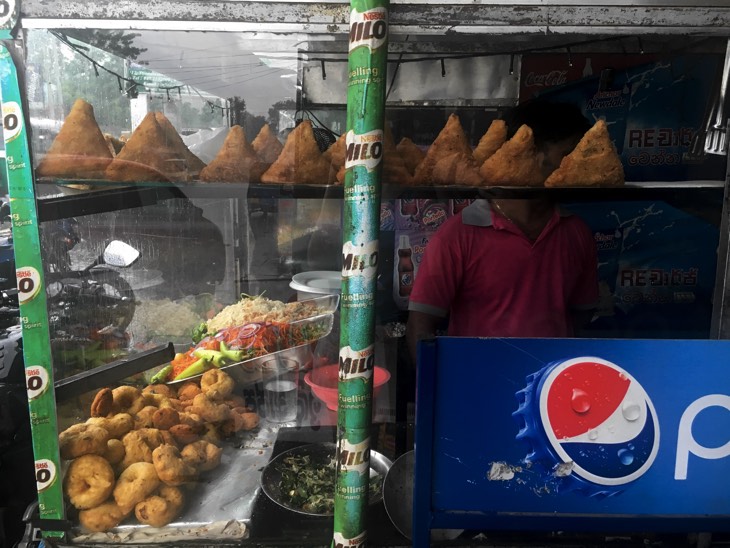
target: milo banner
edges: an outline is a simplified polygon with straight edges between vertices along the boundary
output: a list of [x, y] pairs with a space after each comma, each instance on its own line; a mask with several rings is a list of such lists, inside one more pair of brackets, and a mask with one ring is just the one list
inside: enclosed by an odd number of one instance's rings
[[12, 39], [12, 32], [15, 28], [18, 20], [19, 0], [0, 0], [0, 39]]
[[25, 127], [17, 73], [9, 51], [0, 44], [0, 99], [2, 103], [3, 129], [7, 160], [6, 165], [10, 200], [19, 306], [21, 315], [24, 357], [31, 423], [40, 514], [43, 519], [63, 519], [63, 506], [57, 437], [57, 429], [54, 385], [48, 329], [48, 322], [42, 264], [40, 254], [39, 234], [27, 133]]
[[335, 501], [333, 548], [365, 546], [367, 536], [365, 519], [368, 503], [370, 433], [374, 360], [375, 299], [380, 217], [380, 178], [382, 165], [385, 91], [387, 59], [388, 17], [388, 0], [351, 0], [348, 77], [346, 152], [343, 221], [343, 255], [338, 413], [337, 482]]

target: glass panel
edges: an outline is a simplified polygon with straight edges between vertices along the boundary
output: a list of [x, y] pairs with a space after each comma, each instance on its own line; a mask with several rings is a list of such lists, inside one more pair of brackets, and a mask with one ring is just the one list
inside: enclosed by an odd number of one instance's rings
[[[304, 445], [333, 443], [336, 431], [340, 275], [353, 264], [341, 254], [344, 160], [366, 152], [345, 146], [347, 85], [349, 80], [345, 37], [157, 31], [29, 30], [25, 70], [54, 366], [57, 380], [85, 374], [58, 404], [61, 429], [87, 424], [106, 427], [94, 438], [116, 438], [105, 455], [116, 484], [134, 462], [149, 463], [165, 485], [129, 496], [106, 491], [84, 504], [68, 492], [72, 538], [104, 543], [110, 531], [135, 537], [152, 534], [144, 524], [163, 525], [163, 534], [205, 534], [210, 541], [239, 541], [275, 545], [285, 539], [320, 545], [330, 542], [331, 517], [312, 521], [303, 503], [286, 495], [307, 480], [281, 484], [282, 468], [266, 468], [275, 456]], [[473, 327], [512, 325], [510, 336], [546, 335], [523, 327], [533, 320], [564, 327], [563, 335], [645, 338], [709, 337], [726, 158], [689, 149], [704, 128], [714, 100], [724, 47], [721, 40], [689, 41], [686, 52], [666, 52], [674, 38], [654, 37], [643, 44], [573, 36], [473, 38], [394, 37], [389, 67], [378, 270], [372, 445], [384, 467], [372, 470], [381, 479], [389, 462], [411, 449], [415, 369], [405, 330], [414, 310], [431, 314], [428, 334], [503, 336], [503, 331], [469, 331]], [[512, 108], [536, 97], [575, 104], [588, 127], [604, 118], [626, 180], [610, 188], [545, 188], [540, 185], [483, 172], [473, 153], [495, 120], [510, 121], [510, 136], [516, 132]], [[582, 330], [573, 330], [565, 304], [594, 304], [572, 298], [582, 272], [570, 241], [550, 249], [537, 268], [532, 260], [546, 225], [562, 223], [551, 202], [577, 217], [586, 247], [595, 246], [598, 253], [584, 274], [599, 273], [588, 293], [599, 301]], [[430, 263], [431, 286], [423, 281], [427, 255], [436, 255], [436, 234], [470, 218], [468, 231], [496, 227], [519, 240], [531, 279], [508, 249], [487, 261], [447, 253], [464, 249], [464, 239], [442, 239], [440, 258]], [[369, 512], [373, 543], [405, 542], [390, 522], [376, 492]], [[104, 250], [113, 241], [129, 244], [140, 256], [128, 265], [104, 264]], [[519, 205], [548, 196], [543, 225], [532, 235]], [[535, 162], [527, 178], [542, 170], [547, 150], [534, 148], [513, 169]], [[174, 351], [152, 364], [138, 359], [170, 343]], [[87, 451], [66, 439], [61, 452], [67, 462]], [[155, 495], [166, 498], [167, 513], [146, 516]], [[549, 276], [557, 260], [572, 283]], [[172, 372], [153, 388], [148, 385], [169, 363]], [[439, 300], [440, 292], [448, 280], [456, 293]], [[179, 506], [177, 484], [191, 484]], [[494, 308], [474, 310], [485, 294]], [[568, 125], [553, 118], [549, 130]], [[580, 136], [552, 164], [575, 148]]]
[[[110, 540], [109, 532], [148, 536], [148, 526], [164, 525], [159, 540], [193, 531], [211, 540], [248, 538], [275, 544], [282, 539], [281, 520], [331, 513], [331, 501], [307, 508], [276, 480], [263, 492], [261, 471], [281, 452], [314, 443], [332, 453], [336, 437], [342, 206], [342, 188], [322, 154], [345, 131], [345, 104], [323, 108], [308, 103], [302, 89], [302, 74], [322, 80], [308, 54], [317, 40], [299, 36], [248, 36], [229, 33], [177, 32], [56, 31], [35, 30], [27, 32], [28, 95], [45, 272], [48, 288], [51, 343], [56, 379], [69, 383], [58, 403], [62, 458], [72, 466], [85, 458], [73, 434], [84, 427], [100, 438], [115, 439], [105, 457], [118, 487], [135, 471], [151, 474], [146, 489], [129, 498], [118, 489], [81, 502], [70, 483], [76, 468], [68, 472], [66, 491], [74, 539]], [[395, 422], [399, 340], [382, 324], [378, 325], [373, 423], [374, 475], [382, 482], [388, 462], [397, 456]], [[104, 262], [105, 251], [111, 243], [129, 245], [139, 257], [121, 264]], [[139, 360], [171, 343], [175, 352], [153, 364]], [[372, 502], [389, 534], [397, 534], [386, 519], [378, 491]], [[324, 499], [333, 497], [334, 471], [327, 460], [324, 474], [332, 473]], [[328, 47], [346, 60], [345, 42], [330, 43]], [[316, 533], [315, 543], [328, 543], [331, 533], [325, 528]], [[161, 515], [150, 505], [163, 503], [153, 496], [165, 498], [168, 511]], [[292, 466], [276, 461], [277, 478]], [[391, 272], [385, 269], [381, 277], [389, 288]], [[282, 151], [290, 139], [304, 143]], [[150, 386], [155, 374], [165, 382]], [[386, 288], [379, 295], [387, 303]]]

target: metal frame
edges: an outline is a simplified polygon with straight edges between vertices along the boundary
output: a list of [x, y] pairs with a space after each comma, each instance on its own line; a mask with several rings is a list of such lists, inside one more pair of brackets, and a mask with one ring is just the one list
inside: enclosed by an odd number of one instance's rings
[[[520, 2], [493, 1], [488, 3], [475, 3], [464, 0], [435, 4], [427, 0], [392, 3], [390, 15], [390, 32], [395, 38], [399, 35], [550, 34], [673, 34], [730, 35], [730, 4], [726, 1], [674, 0], [661, 2], [657, 0], [605, 2], [592, 6], [577, 0], [532, 0]], [[343, 35], [349, 32], [349, 4], [341, 2], [276, 2], [264, 0], [244, 1], [179, 2], [175, 0], [163, 0], [153, 3], [126, 0], [110, 4], [104, 0], [74, 0], [61, 3], [42, 0], [25, 0], [22, 5], [20, 24], [25, 28], [100, 28], [138, 30], [151, 29], [297, 33]]]
[[725, 189], [723, 199], [723, 207], [720, 228], [720, 237], [717, 255], [718, 257], [713, 300], [713, 310], [710, 337], [720, 339], [730, 339], [730, 293], [728, 289], [730, 283], [730, 162], [727, 162]]

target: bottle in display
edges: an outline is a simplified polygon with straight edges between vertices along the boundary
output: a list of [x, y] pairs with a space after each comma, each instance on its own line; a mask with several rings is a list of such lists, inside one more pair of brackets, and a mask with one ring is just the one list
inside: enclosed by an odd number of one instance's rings
[[399, 239], [397, 271], [398, 270], [398, 286], [399, 296], [407, 298], [410, 294], [412, 289], [414, 277], [414, 266], [412, 258], [412, 252], [408, 235], [401, 235]]
[[400, 199], [400, 211], [401, 215], [406, 216], [414, 216], [418, 215], [419, 211], [418, 201], [415, 199]]

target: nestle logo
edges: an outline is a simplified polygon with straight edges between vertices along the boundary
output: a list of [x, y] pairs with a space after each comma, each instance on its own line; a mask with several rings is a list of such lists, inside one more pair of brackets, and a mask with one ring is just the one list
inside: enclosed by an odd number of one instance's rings
[[380, 20], [385, 18], [385, 16], [383, 12], [377, 11], [368, 11], [370, 12], [366, 12], [362, 13], [362, 15], [363, 19], [367, 21], [370, 20]]
[[525, 80], [525, 87], [548, 87], [557, 86], [566, 83], [567, 79], [567, 71], [554, 70], [547, 73], [541, 74], [536, 74], [533, 72], [528, 73]]

